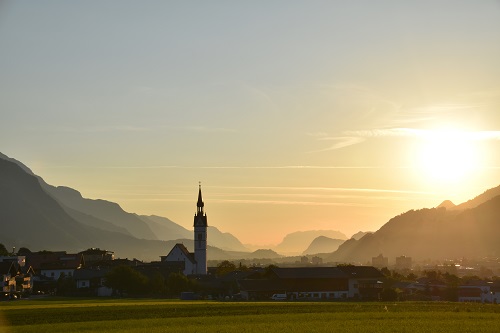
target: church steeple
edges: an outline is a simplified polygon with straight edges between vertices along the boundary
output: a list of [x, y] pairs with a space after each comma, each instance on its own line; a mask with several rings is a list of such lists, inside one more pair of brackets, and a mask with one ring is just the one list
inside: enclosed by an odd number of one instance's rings
[[207, 217], [204, 211], [204, 203], [202, 199], [201, 184], [200, 182], [199, 187], [197, 206], [197, 211], [194, 217], [194, 255], [196, 263], [196, 274], [206, 275], [207, 273]]
[[201, 184], [200, 182], [199, 187], [199, 189], [197, 205], [197, 215], [203, 215], [203, 211], [204, 203], [202, 199]]
[[207, 228], [207, 217], [204, 211], [204, 203], [202, 199], [201, 184], [199, 186], [198, 200], [197, 203], [197, 209], [196, 213], [194, 217], [194, 226], [196, 227], [198, 226]]

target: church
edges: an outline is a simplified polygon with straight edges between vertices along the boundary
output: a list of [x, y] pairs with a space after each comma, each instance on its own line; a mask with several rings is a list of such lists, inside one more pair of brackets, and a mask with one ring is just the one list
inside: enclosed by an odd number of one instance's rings
[[183, 275], [207, 275], [207, 217], [204, 211], [204, 203], [202, 197], [201, 185], [200, 183], [199, 188], [196, 213], [194, 217], [194, 253], [189, 252], [187, 248], [182, 244], [179, 243], [174, 246], [167, 256], [161, 256], [161, 262], [166, 263], [184, 263]]

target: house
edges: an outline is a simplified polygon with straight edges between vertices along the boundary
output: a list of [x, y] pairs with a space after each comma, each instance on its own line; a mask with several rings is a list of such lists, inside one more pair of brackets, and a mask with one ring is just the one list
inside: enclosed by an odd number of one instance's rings
[[92, 266], [97, 263], [99, 263], [103, 261], [110, 261], [114, 260], [114, 252], [105, 250], [102, 250], [98, 248], [90, 248], [84, 251], [78, 253], [82, 255], [83, 255], [84, 262], [87, 267]]
[[348, 292], [348, 298], [368, 300], [375, 300], [379, 299], [379, 295], [383, 288], [383, 282], [384, 276], [377, 268], [370, 266], [356, 266], [349, 265], [337, 267], [348, 276], [349, 285]]
[[487, 303], [491, 303], [498, 304], [500, 300], [500, 282], [496, 281], [495, 282], [479, 280], [469, 281], [464, 285], [459, 286], [458, 291], [458, 302], [470, 302]]
[[75, 270], [73, 277], [76, 284], [77, 293], [82, 295], [91, 296], [111, 296], [113, 292], [112, 288], [106, 287], [105, 284], [105, 276], [109, 271], [109, 269], [88, 269], [83, 268]]
[[38, 274], [40, 269], [40, 265], [43, 263], [57, 261], [60, 256], [66, 255], [65, 251], [50, 252], [52, 251], [40, 251], [38, 252], [33, 252], [26, 255], [26, 264], [30, 266], [34, 269], [36, 274]]
[[5, 293], [16, 293], [16, 278], [20, 273], [19, 267], [16, 262], [6, 261], [4, 262], [0, 262], [0, 276], [2, 279], [2, 286], [1, 284], [2, 289], [1, 291]]
[[18, 274], [14, 277], [15, 279], [16, 290], [23, 293], [32, 293], [32, 283], [34, 272], [31, 266], [26, 266], [26, 260], [25, 256], [0, 256], [0, 263], [14, 263], [18, 270], [19, 270]]
[[24, 294], [31, 294], [33, 291], [33, 283], [34, 271], [31, 266], [23, 266], [25, 267], [20, 267], [20, 273], [16, 278], [16, 282], [17, 290], [23, 293]]
[[0, 262], [7, 262], [5, 261], [13, 262], [17, 262], [20, 267], [24, 267], [26, 262], [26, 257], [24, 256], [0, 256]]
[[46, 262], [40, 263], [39, 273], [40, 275], [54, 280], [58, 280], [62, 276], [69, 277], [73, 276], [74, 272], [78, 269], [84, 266], [84, 260], [82, 254], [63, 254], [65, 255], [58, 256], [56, 261]]
[[412, 284], [412, 287], [415, 293], [424, 296], [424, 299], [429, 300], [437, 301], [442, 300], [442, 296], [445, 292], [447, 288], [446, 284], [439, 280], [431, 278], [426, 277], [422, 277], [417, 279], [415, 283]]
[[366, 300], [377, 299], [382, 289], [383, 284], [381, 280], [383, 276], [376, 268], [367, 266], [341, 266], [339, 267], [305, 267], [283, 268], [273, 268], [270, 275], [266, 278], [258, 279], [244, 279], [238, 281], [242, 296], [246, 299], [268, 299], [274, 294], [286, 294], [288, 299], [332, 300], [361, 299]]

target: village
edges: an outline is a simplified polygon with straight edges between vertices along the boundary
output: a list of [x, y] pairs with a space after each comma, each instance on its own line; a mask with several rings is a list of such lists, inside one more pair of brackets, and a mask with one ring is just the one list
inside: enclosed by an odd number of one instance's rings
[[388, 269], [388, 258], [381, 255], [372, 258], [372, 266], [357, 266], [350, 264], [324, 265], [315, 257], [302, 257], [300, 262], [282, 267], [272, 264], [267, 265], [255, 264], [248, 266], [240, 262], [222, 261], [211, 267], [207, 267], [207, 219], [200, 185], [198, 194], [197, 209], [194, 219], [194, 254], [181, 243], [176, 244], [167, 255], [161, 256], [159, 261], [146, 262], [136, 259], [117, 259], [112, 251], [92, 247], [76, 254], [63, 251], [46, 251], [32, 252], [26, 248], [14, 249], [10, 255], [0, 256], [0, 274], [3, 278], [1, 299], [6, 300], [53, 295], [76, 297], [139, 297], [228, 300], [350, 301], [405, 300], [424, 300], [493, 303], [497, 304], [500, 300], [500, 280], [483, 278], [476, 275], [457, 276], [453, 266], [444, 266], [422, 271], [412, 270], [412, 258], [404, 256], [398, 257], [392, 271]]

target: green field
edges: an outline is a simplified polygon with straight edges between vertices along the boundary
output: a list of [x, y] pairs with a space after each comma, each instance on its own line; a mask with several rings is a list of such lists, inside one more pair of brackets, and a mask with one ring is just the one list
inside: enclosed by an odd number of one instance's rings
[[0, 303], [0, 333], [31, 332], [104, 332], [215, 332], [381, 332], [500, 332], [500, 306], [479, 304], [424, 302], [385, 303], [273, 302], [224, 302], [141, 300], [82, 300], [48, 299], [35, 301], [27, 300]]

